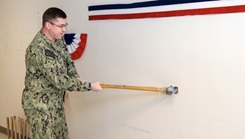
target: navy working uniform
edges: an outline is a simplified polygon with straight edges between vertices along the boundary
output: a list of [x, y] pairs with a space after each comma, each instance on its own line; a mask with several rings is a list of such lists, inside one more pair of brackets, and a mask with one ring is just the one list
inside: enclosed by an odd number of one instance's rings
[[65, 91], [78, 91], [82, 92], [91, 90], [91, 83], [78, 80], [78, 74], [76, 69], [65, 46], [64, 39], [58, 39], [54, 42], [50, 41], [40, 30], [27, 48], [25, 58], [26, 66], [25, 87], [23, 91], [22, 98], [22, 106], [24, 110], [27, 117], [28, 123], [31, 124], [33, 137], [36, 139], [42, 138], [53, 139], [68, 139], [68, 131], [64, 111], [62, 104]]

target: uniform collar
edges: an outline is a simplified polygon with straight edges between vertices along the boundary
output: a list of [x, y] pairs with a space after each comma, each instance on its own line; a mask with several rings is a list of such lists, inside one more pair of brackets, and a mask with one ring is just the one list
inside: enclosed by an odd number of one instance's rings
[[46, 36], [45, 35], [41, 30], [40, 30], [39, 34], [41, 38], [42, 37], [45, 41], [46, 43], [56, 51], [60, 52], [61, 50], [62, 52], [62, 48], [63, 48], [65, 44], [63, 40], [64, 39], [58, 39], [54, 42], [53, 42]]

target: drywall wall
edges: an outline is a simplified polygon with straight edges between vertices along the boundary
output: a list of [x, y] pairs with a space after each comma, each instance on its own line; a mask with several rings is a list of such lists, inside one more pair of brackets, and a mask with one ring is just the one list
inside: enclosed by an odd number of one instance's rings
[[[144, 139], [160, 139], [164, 138], [179, 139], [199, 139], [216, 138], [229, 139], [233, 138], [244, 139], [245, 135], [243, 131], [245, 124], [243, 117], [245, 116], [244, 101], [245, 64], [243, 62], [245, 58], [244, 51], [245, 22], [244, 13], [234, 14], [177, 17], [152, 19], [128, 20], [88, 21], [87, 14], [87, 7], [92, 1], [84, 1], [44, 0], [18, 2], [2, 0], [0, 11], [0, 34], [1, 38], [0, 47], [0, 110], [0, 125], [6, 127], [5, 117], [11, 115], [23, 115], [20, 103], [24, 80], [25, 69], [24, 60], [25, 49], [41, 26], [41, 16], [46, 7], [57, 6], [63, 9], [68, 15], [68, 32], [88, 33], [88, 40], [86, 50], [81, 59], [75, 61], [78, 71], [82, 78], [91, 81], [101, 81], [106, 83], [164, 87], [172, 84], [179, 86], [180, 91], [178, 95], [169, 96], [159, 93], [106, 89], [98, 93], [88, 92], [84, 93], [70, 92], [65, 106], [70, 138], [75, 139], [85, 138], [94, 139], [133, 139], [137, 138]], [[112, 2], [108, 0], [104, 2]]]

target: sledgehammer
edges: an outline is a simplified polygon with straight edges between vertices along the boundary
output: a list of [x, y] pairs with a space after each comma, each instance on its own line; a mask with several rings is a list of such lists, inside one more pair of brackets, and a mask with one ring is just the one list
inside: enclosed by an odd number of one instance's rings
[[137, 86], [121, 85], [105, 84], [101, 84], [101, 87], [104, 88], [120, 89], [136, 90], [147, 91], [160, 92], [165, 93], [169, 95], [176, 94], [178, 93], [178, 87], [176, 86], [172, 86], [161, 88], [157, 87], [153, 87]]

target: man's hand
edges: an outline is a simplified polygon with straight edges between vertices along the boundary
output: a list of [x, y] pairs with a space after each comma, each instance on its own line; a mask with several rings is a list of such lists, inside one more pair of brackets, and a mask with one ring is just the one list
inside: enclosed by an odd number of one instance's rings
[[101, 86], [102, 83], [100, 82], [95, 82], [91, 83], [91, 89], [96, 92], [98, 92], [102, 90], [103, 88]]

